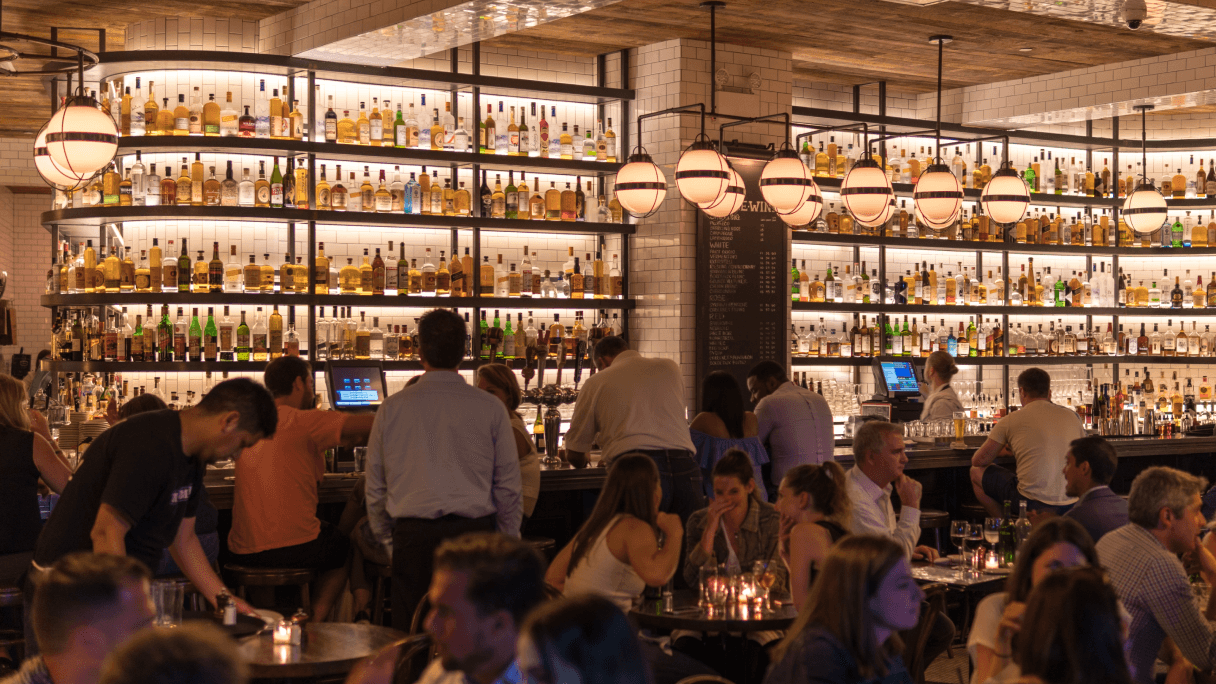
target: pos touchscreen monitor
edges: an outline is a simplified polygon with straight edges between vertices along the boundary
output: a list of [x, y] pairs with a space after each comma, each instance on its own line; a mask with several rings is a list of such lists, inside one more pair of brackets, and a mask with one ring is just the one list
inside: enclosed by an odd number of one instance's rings
[[918, 371], [911, 361], [895, 360], [875, 360], [872, 366], [875, 380], [879, 393], [891, 398], [901, 398], [914, 397], [920, 394]]
[[326, 365], [326, 377], [328, 393], [331, 406], [336, 410], [349, 411], [376, 410], [386, 397], [386, 385], [382, 363], [377, 361], [358, 360], [356, 361], [329, 361]]

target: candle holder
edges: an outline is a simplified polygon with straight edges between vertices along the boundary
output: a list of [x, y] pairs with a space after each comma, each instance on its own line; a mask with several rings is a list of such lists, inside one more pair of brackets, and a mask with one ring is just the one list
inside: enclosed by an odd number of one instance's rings
[[302, 627], [298, 622], [287, 619], [281, 619], [276, 625], [273, 630], [273, 643], [277, 645], [297, 646], [301, 645]]

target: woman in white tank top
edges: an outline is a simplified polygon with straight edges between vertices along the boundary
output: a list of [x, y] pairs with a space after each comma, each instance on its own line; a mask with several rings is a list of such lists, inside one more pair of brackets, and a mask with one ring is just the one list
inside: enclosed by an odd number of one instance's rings
[[[602, 492], [589, 518], [572, 540], [553, 560], [546, 575], [547, 582], [567, 595], [591, 593], [606, 597], [627, 613], [647, 585], [660, 586], [672, 578], [678, 565], [683, 529], [678, 516], [658, 511], [661, 494], [658, 471], [652, 459], [642, 454], [625, 454], [616, 459], [610, 469]], [[659, 532], [664, 536], [663, 546], [659, 546]]]

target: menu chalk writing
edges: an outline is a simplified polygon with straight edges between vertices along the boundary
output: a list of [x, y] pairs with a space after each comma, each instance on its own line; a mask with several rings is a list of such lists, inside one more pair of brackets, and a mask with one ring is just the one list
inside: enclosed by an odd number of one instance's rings
[[751, 367], [763, 359], [784, 363], [786, 356], [784, 329], [787, 320], [784, 264], [787, 260], [788, 229], [770, 205], [763, 200], [758, 182], [766, 161], [732, 158], [732, 164], [746, 185], [746, 198], [740, 210], [726, 218], [714, 218], [698, 211], [697, 258], [697, 378], [703, 378], [710, 372], [722, 370], [734, 375], [742, 387], [746, 388], [746, 376]]

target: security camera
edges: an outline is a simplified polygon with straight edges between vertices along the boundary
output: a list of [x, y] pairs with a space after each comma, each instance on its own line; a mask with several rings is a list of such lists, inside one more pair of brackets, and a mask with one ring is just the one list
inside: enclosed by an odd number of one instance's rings
[[1140, 28], [1147, 17], [1147, 8], [1145, 0], [1126, 0], [1123, 9], [1123, 20], [1129, 30], [1136, 30]]

